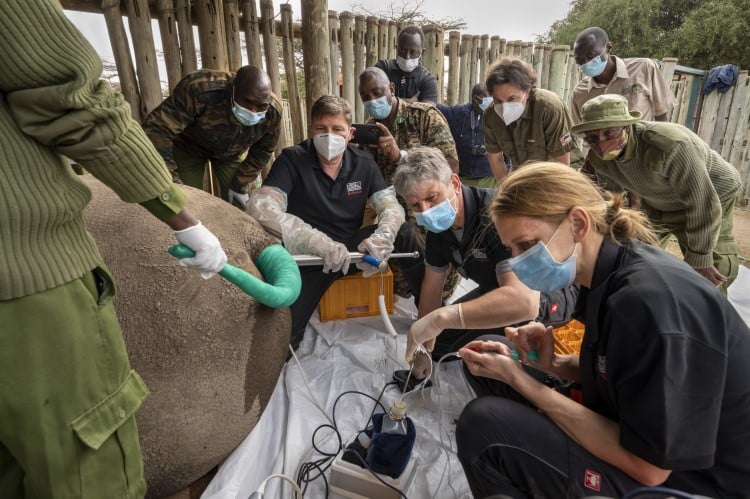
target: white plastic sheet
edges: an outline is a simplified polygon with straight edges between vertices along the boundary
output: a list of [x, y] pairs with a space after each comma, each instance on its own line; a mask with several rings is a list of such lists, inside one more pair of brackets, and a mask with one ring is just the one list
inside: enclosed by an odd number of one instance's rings
[[[408, 368], [403, 360], [407, 331], [416, 313], [413, 301], [397, 299], [397, 315], [392, 316], [392, 324], [399, 334], [396, 339], [385, 332], [380, 316], [321, 323], [316, 312], [312, 319], [297, 353], [311, 389], [318, 403], [332, 419], [333, 404], [339, 395], [350, 390], [357, 390], [377, 398], [386, 382], [391, 381], [394, 370]], [[245, 440], [225, 461], [203, 495], [203, 499], [246, 499], [266, 477], [274, 473], [283, 473], [295, 480], [300, 463], [322, 457], [311, 449], [311, 439], [315, 429], [328, 421], [311, 400], [298, 365], [292, 358], [286, 365], [267, 408], [256, 426]], [[406, 396], [408, 414], [416, 424], [417, 436], [412, 458], [418, 464], [415, 478], [406, 494], [410, 499], [449, 498], [465, 499], [471, 497], [461, 466], [455, 454], [455, 422], [464, 406], [475, 396], [462, 375], [460, 361], [444, 361], [432, 378], [436, 384], [422, 392], [412, 392]], [[374, 402], [360, 395], [346, 394], [337, 403], [335, 418], [344, 443], [351, 442], [358, 430], [366, 428]], [[273, 479], [266, 485], [265, 498], [293, 498], [292, 488], [281, 479]], [[325, 487], [322, 478], [308, 486], [305, 497], [325, 498]], [[336, 437], [324, 438], [330, 431], [318, 431], [318, 446], [326, 451], [336, 450]], [[387, 408], [400, 394], [395, 385], [387, 388], [381, 402]]]

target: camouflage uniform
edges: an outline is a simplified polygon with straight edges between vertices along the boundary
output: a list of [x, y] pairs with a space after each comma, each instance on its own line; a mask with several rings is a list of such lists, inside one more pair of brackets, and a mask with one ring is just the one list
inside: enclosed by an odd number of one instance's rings
[[277, 97], [273, 95], [265, 118], [257, 125], [250, 127], [241, 126], [232, 112], [232, 98], [228, 91], [228, 84], [232, 81], [233, 75], [222, 71], [204, 69], [186, 75], [176, 86], [169, 97], [153, 110], [145, 120], [144, 129], [165, 161], [176, 180], [198, 188], [203, 188], [202, 166], [209, 159], [221, 184], [221, 194], [225, 199], [228, 187], [237, 192], [246, 192], [248, 184], [254, 182], [259, 172], [269, 163], [280, 138], [282, 106]]
[[[411, 148], [418, 146], [434, 147], [440, 149], [446, 157], [458, 160], [455, 144], [448, 123], [443, 116], [433, 104], [418, 102], [410, 103], [397, 98], [397, 109], [394, 124], [390, 131], [395, 139], [399, 149], [407, 151]], [[363, 147], [372, 153], [388, 185], [392, 184], [392, 177], [397, 167], [399, 161], [392, 161], [374, 145], [368, 145]], [[390, 265], [394, 275], [394, 292], [400, 296], [410, 297], [410, 291], [398, 265]], [[453, 268], [448, 274], [443, 290], [443, 299], [449, 298], [453, 293], [460, 280], [460, 275]], [[401, 200], [407, 215], [406, 222], [416, 223], [414, 215], [410, 212]], [[370, 118], [367, 123], [374, 123], [374, 119]]]

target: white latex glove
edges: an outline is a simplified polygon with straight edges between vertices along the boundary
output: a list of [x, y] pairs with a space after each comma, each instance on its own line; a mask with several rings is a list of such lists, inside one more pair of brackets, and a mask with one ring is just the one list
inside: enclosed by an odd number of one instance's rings
[[180, 265], [194, 268], [199, 271], [204, 279], [208, 279], [223, 268], [227, 261], [227, 257], [219, 241], [214, 234], [199, 222], [197, 224], [189, 228], [174, 232], [178, 241], [195, 252], [195, 256], [191, 258], [178, 259]]
[[323, 255], [324, 263], [322, 271], [327, 274], [329, 271], [336, 272], [341, 270], [344, 275], [348, 272], [351, 259], [349, 252], [345, 245], [331, 240], [329, 240], [323, 249]]
[[380, 267], [376, 267], [363, 261], [355, 265], [362, 271], [363, 277], [367, 278], [384, 269], [387, 267], [387, 260], [393, 250], [393, 245], [389, 237], [383, 234], [373, 233], [371, 236], [361, 242], [358, 246], [358, 251], [371, 255], [381, 261]]
[[249, 194], [235, 191], [230, 188], [228, 191], [228, 201], [231, 205], [236, 200], [243, 210], [247, 210], [249, 199]]
[[426, 350], [431, 352], [434, 347], [436, 337], [445, 329], [457, 329], [461, 327], [460, 317], [458, 311], [458, 305], [451, 305], [439, 308], [427, 314], [413, 323], [408, 332], [407, 339], [407, 345], [405, 357], [406, 362], [411, 363], [414, 359], [415, 352], [421, 344], [425, 346]]

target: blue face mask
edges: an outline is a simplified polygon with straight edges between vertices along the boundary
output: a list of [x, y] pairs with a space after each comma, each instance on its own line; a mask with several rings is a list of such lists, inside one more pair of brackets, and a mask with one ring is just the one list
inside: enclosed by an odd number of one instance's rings
[[592, 77], [596, 77], [602, 74], [606, 66], [606, 61], [603, 56], [603, 54], [600, 54], [589, 61], [579, 66], [580, 71], [586, 76]]
[[382, 120], [388, 117], [391, 111], [392, 107], [389, 101], [389, 96], [383, 96], [363, 103], [364, 108], [375, 120]]
[[481, 102], [479, 106], [482, 111], [486, 110], [493, 102], [493, 98], [491, 97], [484, 97]]
[[[566, 287], [574, 282], [576, 275], [576, 254], [574, 250], [570, 257], [563, 262], [557, 262], [550, 253], [545, 243], [539, 241], [532, 247], [515, 257], [511, 258], [508, 262], [516, 275], [521, 282], [531, 289], [544, 292], [551, 292]], [[559, 230], [559, 226], [548, 242], [549, 243]]]
[[265, 111], [256, 113], [241, 106], [234, 102], [232, 110], [236, 118], [240, 124], [247, 127], [253, 126], [257, 124], [265, 117], [266, 113]]
[[420, 213], [415, 213], [416, 222], [431, 232], [438, 233], [448, 230], [454, 223], [457, 213], [455, 209], [453, 208], [449, 199], [445, 200], [426, 210]]

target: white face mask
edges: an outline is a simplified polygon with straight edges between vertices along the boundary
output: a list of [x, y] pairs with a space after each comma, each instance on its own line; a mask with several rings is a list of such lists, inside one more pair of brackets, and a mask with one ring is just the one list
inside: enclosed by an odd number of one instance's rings
[[346, 149], [347, 145], [346, 139], [340, 135], [331, 133], [325, 133], [323, 134], [319, 134], [313, 137], [313, 142], [317, 153], [329, 161], [343, 154]]
[[400, 69], [404, 72], [412, 72], [419, 64], [420, 58], [411, 59], [407, 59], [399, 56], [397, 56], [397, 64]]
[[519, 119], [525, 110], [525, 103], [517, 102], [507, 102], [509, 103], [498, 104], [494, 104], [494, 110], [507, 126]]

